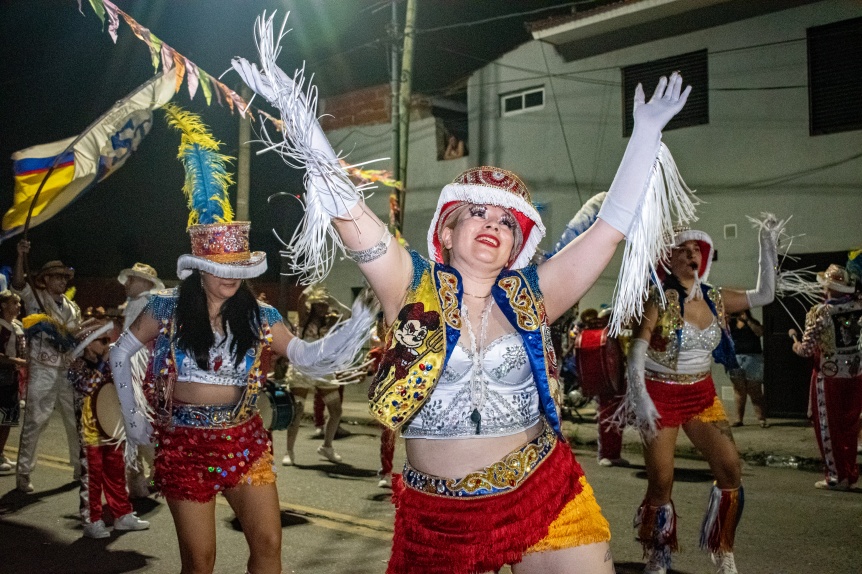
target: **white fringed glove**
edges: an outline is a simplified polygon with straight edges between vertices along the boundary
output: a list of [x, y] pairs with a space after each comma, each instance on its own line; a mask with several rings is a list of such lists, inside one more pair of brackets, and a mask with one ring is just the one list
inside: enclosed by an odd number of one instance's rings
[[350, 319], [336, 325], [321, 339], [311, 342], [304, 341], [298, 337], [292, 338], [287, 347], [286, 354], [292, 366], [307, 376], [317, 380], [351, 368], [364, 357], [359, 353], [371, 334], [371, 327], [376, 321], [378, 305], [361, 295], [353, 302]]
[[635, 427], [639, 430], [642, 441], [648, 442], [657, 436], [658, 429], [657, 422], [660, 417], [651, 398], [647, 392], [645, 380], [645, 361], [648, 342], [640, 338], [635, 338], [631, 342], [627, 360], [627, 369], [628, 385], [626, 397], [613, 418], [614, 422], [619, 426], [623, 424]]
[[683, 107], [691, 90], [691, 85], [681, 92], [682, 77], [675, 71], [669, 79], [661, 78], [649, 103], [645, 103], [645, 96], [642, 86], [638, 85], [635, 92], [633, 114], [635, 122], [633, 131], [618, 170], [603, 203], [598, 216], [630, 239], [629, 232], [645, 190], [658, 153], [661, 140], [661, 130]]
[[121, 406], [126, 434], [126, 445], [125, 460], [127, 465], [136, 468], [137, 452], [138, 446], [150, 444], [153, 432], [152, 426], [147, 416], [146, 406], [141, 404], [141, 399], [136, 392], [132, 376], [132, 359], [136, 352], [145, 346], [127, 329], [110, 349], [110, 363], [117, 392]]
[[756, 288], [745, 292], [748, 301], [751, 308], [766, 305], [774, 301], [777, 269], [777, 241], [785, 222], [778, 220], [773, 214], [763, 214], [763, 220], [752, 220], [755, 226], [759, 228], [759, 257], [758, 266], [759, 270]]

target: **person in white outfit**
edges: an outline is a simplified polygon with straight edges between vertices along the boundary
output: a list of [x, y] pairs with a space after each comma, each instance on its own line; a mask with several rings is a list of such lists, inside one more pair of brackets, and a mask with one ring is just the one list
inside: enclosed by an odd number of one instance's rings
[[36, 460], [36, 451], [39, 437], [55, 407], [59, 406], [67, 436], [70, 462], [73, 466], [75, 479], [80, 478], [80, 444], [76, 428], [73, 392], [67, 381], [68, 354], [74, 346], [73, 332], [79, 328], [81, 321], [80, 308], [64, 294], [69, 280], [74, 277], [74, 270], [57, 260], [46, 263], [33, 277], [34, 290], [25, 280], [24, 261], [30, 249], [30, 242], [22, 239], [17, 246], [18, 254], [12, 278], [12, 290], [22, 298], [27, 315], [41, 314], [45, 316], [29, 325], [29, 379], [23, 423], [21, 430], [17, 466], [17, 488], [26, 494], [35, 491], [30, 479]]

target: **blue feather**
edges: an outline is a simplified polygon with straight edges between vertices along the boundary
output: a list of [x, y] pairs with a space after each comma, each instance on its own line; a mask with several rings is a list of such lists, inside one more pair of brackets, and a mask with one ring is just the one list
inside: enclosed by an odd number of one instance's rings
[[602, 192], [590, 198], [579, 210], [567, 225], [565, 230], [554, 248], [547, 256], [549, 258], [563, 249], [577, 237], [587, 230], [596, 220], [600, 209], [607, 192]]

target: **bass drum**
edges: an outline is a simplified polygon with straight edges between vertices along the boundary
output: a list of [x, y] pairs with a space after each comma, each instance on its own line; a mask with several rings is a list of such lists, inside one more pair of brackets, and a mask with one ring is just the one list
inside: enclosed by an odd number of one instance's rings
[[625, 393], [625, 378], [623, 374], [624, 358], [619, 342], [614, 338], [608, 336], [609, 328], [602, 329], [587, 329], [578, 334], [575, 340], [575, 359], [578, 376], [582, 393], [586, 396], [613, 395], [619, 395]]
[[104, 384], [96, 393], [94, 402], [95, 406], [94, 413], [97, 425], [102, 433], [106, 436], [120, 441], [125, 440], [126, 437], [122, 412], [116, 388], [114, 384]]
[[265, 428], [270, 431], [283, 430], [287, 429], [293, 420], [295, 415], [293, 397], [290, 393], [286, 385], [278, 385], [268, 382], [258, 397], [257, 406]]

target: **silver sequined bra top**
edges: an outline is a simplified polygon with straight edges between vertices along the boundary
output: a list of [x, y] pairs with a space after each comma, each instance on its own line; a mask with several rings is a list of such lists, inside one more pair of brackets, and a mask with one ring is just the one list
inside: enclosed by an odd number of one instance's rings
[[[226, 386], [245, 386], [247, 382], [247, 360], [240, 361], [238, 366], [234, 366], [235, 361], [231, 353], [232, 336], [229, 331], [226, 336], [215, 333], [215, 342], [209, 351], [208, 370], [203, 370], [199, 368], [193, 356], [182, 353], [179, 349], [175, 349], [177, 356], [177, 382], [190, 382]], [[250, 353], [254, 354], [254, 349], [250, 349]]]
[[[700, 329], [685, 320], [677, 360], [674, 366], [669, 352], [660, 352], [648, 347], [645, 363], [645, 369], [661, 373], [698, 374], [710, 371], [712, 363], [712, 352], [721, 342], [721, 330], [715, 316], [712, 321], [705, 329]], [[676, 344], [673, 340], [671, 344]]]
[[477, 435], [477, 425], [471, 417], [475, 408], [470, 390], [470, 382], [473, 368], [472, 353], [460, 345], [456, 345], [440, 379], [428, 400], [401, 433], [406, 438], [418, 438], [437, 439], [491, 437], [512, 435], [532, 427], [540, 418], [538, 392], [523, 343], [518, 333], [509, 333], [496, 339], [486, 347], [482, 369], [484, 400], [478, 411], [481, 415], [481, 424]]

